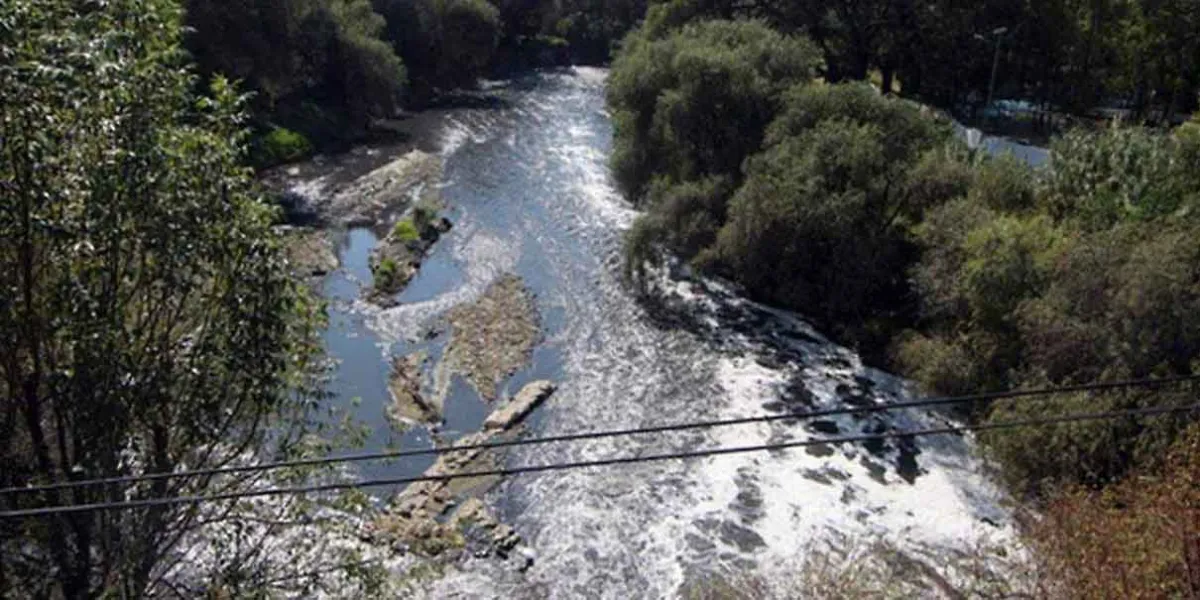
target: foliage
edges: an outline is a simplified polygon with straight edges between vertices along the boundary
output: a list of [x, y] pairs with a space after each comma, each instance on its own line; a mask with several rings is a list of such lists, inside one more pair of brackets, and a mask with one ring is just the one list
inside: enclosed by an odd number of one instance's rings
[[888, 171], [883, 131], [874, 124], [832, 119], [819, 122], [812, 130], [775, 145], [749, 162], [746, 182], [731, 201], [728, 221], [721, 230], [717, 252], [723, 264], [754, 293], [786, 306], [799, 307], [827, 323], [864, 317], [870, 299], [884, 294], [896, 284], [897, 265], [903, 265], [903, 241], [889, 222], [897, 210], [890, 205]]
[[563, 64], [564, 57], [574, 64], [602, 64], [607, 62], [616, 43], [644, 17], [646, 9], [646, 0], [497, 0], [495, 3], [499, 11], [503, 32], [495, 68], [506, 71], [525, 66], [546, 66]]
[[259, 166], [270, 166], [295, 161], [305, 157], [312, 152], [312, 146], [308, 139], [300, 133], [280, 127], [274, 127], [266, 134], [256, 139], [252, 145], [251, 162]]
[[375, 287], [380, 290], [390, 290], [396, 287], [400, 274], [399, 264], [396, 260], [390, 257], [384, 257], [373, 266], [372, 273]]
[[[7, 275], [0, 299], [0, 462], [0, 485], [10, 486], [222, 466], [244, 455], [287, 453], [304, 430], [317, 388], [312, 369], [320, 345], [315, 333], [318, 306], [291, 277], [272, 224], [275, 214], [256, 196], [249, 172], [239, 165], [245, 136], [238, 94], [223, 78], [213, 80], [210, 97], [198, 97], [180, 46], [182, 26], [179, 8], [167, 0], [114, 0], [82, 9], [74, 1], [16, 0], [0, 5], [0, 234], [0, 266]], [[201, 524], [195, 506], [151, 506], [132, 510], [78, 513], [56, 519], [4, 522], [1, 576], [9, 588], [52, 597], [136, 597], [166, 593], [161, 559], [178, 549], [181, 538]], [[245, 489], [253, 479], [201, 477], [33, 494], [10, 499], [13, 508], [181, 496]]]
[[738, 181], [741, 162], [760, 147], [763, 132], [778, 110], [781, 93], [792, 84], [811, 80], [816, 64], [815, 50], [803, 39], [784, 37], [758, 22], [711, 21], [688, 25], [664, 39], [649, 39], [636, 34], [627, 39], [609, 77], [608, 100], [613, 113], [614, 129], [613, 172], [620, 189], [637, 203], [642, 203], [653, 179], [664, 176], [669, 184], [724, 175]]
[[[322, 143], [363, 130], [373, 118], [390, 116], [396, 109], [406, 86], [405, 66], [380, 38], [385, 24], [366, 0], [253, 0], [231, 4], [197, 0], [186, 0], [187, 24], [192, 30], [186, 42], [204, 76], [218, 73], [241, 81], [256, 94], [251, 105], [259, 118], [277, 121]], [[324, 122], [331, 118], [337, 122], [331, 125]]]
[[424, 232], [435, 226], [435, 219], [437, 219], [437, 207], [432, 203], [426, 203], [422, 202], [417, 204], [412, 208], [411, 219], [418, 231]]
[[[972, 117], [981, 108], [993, 86], [993, 62], [998, 58], [994, 93], [1001, 98], [1021, 98], [1046, 109], [1084, 114], [1100, 103], [1121, 99], [1136, 119], [1164, 120], [1195, 107], [1200, 81], [1200, 44], [1191, 33], [1200, 25], [1200, 14], [1188, 0], [1099, 0], [1088, 2], [1060, 0], [1026, 3], [992, 0], [968, 3], [945, 0], [918, 3], [883, 0], [760, 0], [752, 3], [726, 0], [658, 0], [651, 3], [643, 28], [654, 38], [701, 19], [761, 18], [780, 33], [807, 35], [822, 51], [825, 81], [866, 80], [878, 71], [881, 89], [890, 89], [897, 78], [903, 82], [902, 93]], [[1046, 114], [1037, 117], [1045, 126]]]
[[[1200, 244], [1192, 214], [1196, 195], [1189, 191], [1191, 173], [1177, 166], [1184, 161], [1182, 146], [1141, 131], [1115, 130], [1091, 134], [1074, 134], [1057, 145], [1053, 169], [1035, 178], [1031, 171], [995, 161], [981, 165], [966, 197], [932, 210], [915, 232], [924, 254], [913, 270], [913, 282], [921, 300], [921, 328], [898, 339], [893, 353], [900, 367], [936, 392], [959, 393], [1026, 386], [1056, 385], [1192, 373], [1200, 351]], [[982, 436], [1014, 485], [1030, 492], [1061, 482], [1102, 484], [1149, 460], [1175, 437], [1185, 419], [1157, 418], [1143, 422], [1127, 421], [1071, 425], [1045, 430], [1025, 429]], [[998, 404], [981, 415], [984, 419], [1003, 420], [1163, 405], [1184, 399], [1178, 394], [1156, 389], [1150, 393], [1104, 393], [1058, 398], [1044, 403]]]
[[787, 108], [769, 127], [765, 151], [747, 161], [746, 181], [730, 203], [728, 219], [720, 234], [716, 253], [731, 275], [755, 294], [782, 305], [799, 309], [854, 339], [859, 334], [885, 329], [892, 312], [905, 307], [895, 299], [905, 296], [904, 272], [911, 258], [909, 230], [926, 206], [942, 203], [954, 190], [931, 184], [936, 175], [929, 170], [913, 171], [924, 155], [948, 143], [948, 127], [904, 102], [879, 96], [870, 87], [855, 85], [810, 85], [795, 87], [787, 93]]
[[471, 87], [490, 64], [499, 39], [502, 27], [498, 10], [486, 0], [375, 0], [375, 7], [387, 20], [386, 37], [398, 55], [403, 58], [413, 82], [413, 92], [418, 102], [427, 100], [435, 91], [463, 87]]
[[[692, 260], [694, 265], [730, 276], [756, 296], [803, 311], [851, 335], [879, 336], [903, 307], [893, 300], [905, 295], [904, 273], [911, 259], [910, 229], [925, 209], [966, 191], [967, 168], [958, 160], [939, 161], [954, 155], [949, 125], [905, 101], [882, 97], [867, 86], [810, 84], [795, 61], [770, 55], [781, 41], [740, 49], [735, 55], [709, 40], [702, 50], [691, 48], [691, 38], [716, 37], [732, 32], [742, 35], [762, 25], [713, 22], [688, 25], [679, 33], [659, 40], [633, 40], [614, 66], [609, 101], [616, 106], [617, 146], [613, 161], [618, 183], [648, 210], [631, 233], [627, 260], [634, 275], [659, 246]], [[671, 78], [687, 75], [692, 53], [713, 61], [700, 72], [710, 79], [690, 87]], [[731, 55], [751, 64], [766, 65], [759, 76], [730, 62]], [[726, 43], [747, 45], [749, 41], [734, 36]], [[803, 57], [806, 43], [793, 52]], [[715, 74], [729, 72], [719, 84]], [[727, 130], [713, 124], [731, 122]]]
[[1141, 474], [1131, 476], [1104, 490], [1073, 487], [1057, 492], [1047, 504], [1042, 517], [1034, 521], [1027, 537], [1043, 562], [1048, 579], [1054, 582], [1058, 597], [1071, 598], [1117, 597], [1134, 599], [1194, 597], [1200, 590], [1197, 575], [1200, 570], [1200, 455], [1200, 437], [1194, 427], [1168, 451], [1162, 465]]
[[413, 219], [408, 218], [397, 221], [392, 231], [392, 236], [404, 243], [409, 243], [417, 241], [421, 238], [421, 234]]
[[1058, 218], [1078, 219], [1081, 227], [1090, 230], [1103, 229], [1125, 220], [1150, 220], [1168, 215], [1193, 202], [1200, 189], [1193, 184], [1194, 175], [1188, 173], [1195, 165], [1179, 154], [1179, 143], [1171, 137], [1139, 129], [1114, 126], [1100, 133], [1073, 132], [1057, 140], [1052, 148], [1051, 160], [1054, 167], [1048, 174], [1045, 193], [1048, 212]]

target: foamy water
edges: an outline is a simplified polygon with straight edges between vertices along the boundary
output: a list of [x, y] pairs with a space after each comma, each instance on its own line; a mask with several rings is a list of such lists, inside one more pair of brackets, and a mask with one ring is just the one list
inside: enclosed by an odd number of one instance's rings
[[[604, 69], [576, 69], [490, 87], [508, 101], [507, 107], [451, 111], [445, 117], [439, 139], [446, 164], [442, 191], [455, 228], [435, 246], [432, 271], [420, 274], [406, 294], [419, 299], [385, 310], [354, 304], [387, 356], [396, 342], [415, 340], [451, 306], [474, 299], [503, 272], [517, 272], [534, 292], [545, 336], [528, 372], [558, 380], [559, 390], [534, 419], [534, 433], [543, 435], [764, 414], [789, 410], [896, 401], [909, 396], [903, 381], [863, 366], [855, 355], [827, 342], [798, 316], [749, 303], [716, 282], [688, 282], [664, 275], [659, 284], [670, 300], [668, 310], [654, 319], [619, 280], [621, 238], [638, 214], [615, 192], [606, 168], [612, 131], [603, 103]], [[967, 437], [944, 437], [853, 446], [780, 451], [524, 475], [506, 481], [487, 498], [493, 508], [519, 531], [534, 562], [526, 571], [493, 559], [464, 559], [423, 590], [428, 597], [674, 598], [682, 586], [709, 573], [770, 572], [822, 542], [853, 538], [887, 541], [925, 555], [985, 539], [1007, 543], [1013, 534], [1000, 492], [988, 481]], [[522, 448], [511, 453], [508, 464], [535, 464], [802, 440], [814, 437], [944, 426], [947, 417], [912, 409], [899, 414], [832, 418], [818, 425], [783, 422]]]

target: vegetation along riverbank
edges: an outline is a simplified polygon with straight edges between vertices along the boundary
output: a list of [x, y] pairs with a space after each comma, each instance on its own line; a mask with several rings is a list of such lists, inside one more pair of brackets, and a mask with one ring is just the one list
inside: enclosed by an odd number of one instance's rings
[[[1010, 495], [1020, 529], [1004, 549], [923, 556], [882, 542], [835, 565], [814, 550], [795, 582], [742, 577], [772, 543], [766, 498], [780, 489], [749, 464], [724, 472], [653, 471], [582, 494], [562, 482], [550, 498], [498, 485], [498, 475], [448, 481], [447, 476], [505, 465], [505, 453], [466, 446], [518, 438], [540, 406], [579, 396], [657, 403], [670, 392], [720, 396], [699, 416], [574, 404], [584, 426], [688, 421], [779, 397], [820, 407], [801, 376], [811, 358], [838, 402], [867, 404], [900, 395], [831, 381], [886, 381], [857, 360], [903, 375], [926, 393], [948, 395], [1198, 374], [1200, 359], [1200, 116], [1200, 7], [1188, 0], [1000, 1], [903, 0], [10, 0], [0, 5], [0, 480], [2, 511], [51, 510], [51, 516], [0, 518], [0, 598], [399, 596], [445, 567], [488, 558], [505, 567], [492, 584], [510, 583], [536, 567], [525, 537], [553, 545], [564, 532], [609, 541], [610, 557], [590, 545], [554, 576], [520, 589], [534, 596], [673, 589], [681, 597], [901, 595], [1168, 598], [1200, 596], [1200, 425], [1187, 413], [988, 432], [955, 441], [983, 453]], [[606, 144], [578, 145], [592, 130], [533, 119], [562, 137], [537, 147], [580, 161], [578, 196], [606, 204], [602, 227], [511, 259], [432, 318], [435, 341], [372, 339], [388, 425], [429, 448], [451, 434], [458, 449], [413, 469], [430, 479], [378, 496], [343, 492], [360, 474], [320, 462], [363, 436], [330, 405], [329, 316], [321, 286], [338, 267], [342, 231], [370, 228], [375, 243], [349, 303], [360, 316], [402, 313], [401, 297], [453, 232], [445, 200], [446, 160], [409, 129], [419, 110], [503, 106], [485, 81], [544, 67], [608, 63], [607, 108], [591, 106]], [[756, 300], [753, 324], [798, 315], [854, 355], [805, 330], [779, 357], [732, 356], [747, 335], [695, 360], [707, 370], [662, 374], [645, 364], [703, 344], [685, 322], [607, 332], [648, 315], [632, 296], [660, 294], [665, 271], [733, 297], [721, 310]], [[843, 470], [779, 469], [846, 492], [828, 505], [866, 523], [889, 510], [857, 501], [853, 468], [872, 472], [871, 490], [917, 489], [946, 456], [908, 440], [871, 447]], [[952, 415], [976, 424], [1195, 403], [1195, 388], [1162, 386], [1060, 394], [1041, 402], [991, 401]], [[1041, 168], [985, 152], [959, 137], [953, 119], [1048, 140], [1050, 161]], [[484, 409], [469, 431], [441, 432], [456, 376]], [[593, 226], [553, 202], [527, 206], [512, 194], [498, 211], [524, 208], [572, 233]], [[637, 456], [701, 447], [716, 438], [658, 436], [631, 451]], [[519, 520], [564, 497], [581, 511], [547, 525]], [[627, 206], [585, 168], [605, 154], [612, 117], [611, 180]], [[641, 505], [675, 506], [656, 523], [612, 522]], [[530, 263], [579, 277], [552, 297]], [[504, 177], [544, 178], [545, 160], [525, 155]], [[588, 245], [624, 233], [624, 288], [616, 283], [612, 246]], [[859, 431], [848, 416], [780, 435]], [[890, 571], [854, 579], [859, 556], [879, 556]], [[679, 561], [651, 573], [641, 558], [678, 550]], [[614, 378], [569, 388], [567, 378], [607, 368]], [[834, 443], [794, 456], [843, 460]], [[544, 346], [547, 322], [578, 338]], [[513, 251], [480, 233], [477, 255]], [[725, 571], [697, 574], [686, 554]], [[889, 573], [908, 573], [899, 592], [887, 589]], [[283, 461], [289, 467], [268, 473], [244, 466]], [[582, 583], [567, 580], [588, 568], [603, 572]], [[516, 150], [527, 141], [515, 133], [499, 143]], [[891, 456], [913, 468], [892, 477]]]

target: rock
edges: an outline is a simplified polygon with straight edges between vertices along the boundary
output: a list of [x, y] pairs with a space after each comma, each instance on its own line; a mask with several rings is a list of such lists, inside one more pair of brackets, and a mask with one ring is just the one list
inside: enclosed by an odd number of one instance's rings
[[435, 193], [437, 183], [441, 175], [442, 163], [438, 156], [417, 150], [413, 150], [356, 179], [334, 194], [328, 209], [334, 218], [344, 223], [377, 223], [388, 214], [394, 214], [398, 207], [408, 203], [415, 192]]
[[547, 399], [557, 389], [553, 382], [545, 380], [539, 380], [530, 383], [525, 386], [511, 399], [502, 407], [494, 411], [488, 416], [483, 425], [484, 430], [508, 429], [515, 424], [520, 422], [534, 409]]
[[[395, 304], [394, 296], [404, 289], [416, 274], [430, 249], [451, 226], [447, 219], [441, 218], [433, 223], [425, 226], [416, 239], [405, 239], [398, 229], [393, 228], [374, 250], [370, 261], [373, 280], [368, 300], [385, 307]], [[409, 227], [416, 227], [411, 217], [405, 217]]]
[[441, 408], [423, 397], [421, 390], [421, 366], [427, 358], [424, 352], [418, 352], [394, 359], [389, 385], [392, 402], [387, 413], [394, 424], [411, 422], [426, 423], [435, 423], [441, 420]]
[[475, 522], [483, 521], [490, 516], [484, 503], [478, 498], [472, 497], [463, 502], [455, 512], [452, 518], [451, 522], [457, 526]]
[[533, 566], [536, 555], [532, 549], [526, 547], [519, 550], [519, 557], [520, 561], [518, 565], [518, 571], [523, 573]]
[[832, 435], [839, 434], [840, 430], [837, 424], [830, 420], [814, 420], [809, 424], [809, 428], [823, 434]]
[[476, 390], [485, 401], [495, 400], [497, 386], [506, 378], [526, 364], [539, 337], [536, 311], [532, 297], [519, 277], [510, 274], [502, 277], [490, 286], [477, 301], [456, 307], [449, 312], [447, 319], [452, 328], [451, 338], [439, 368], [438, 380], [439, 396], [444, 396], [448, 389], [452, 374], [461, 374]]
[[313, 229], [288, 227], [282, 228], [288, 260], [293, 272], [302, 277], [319, 277], [337, 269], [339, 263], [333, 243], [325, 232]]

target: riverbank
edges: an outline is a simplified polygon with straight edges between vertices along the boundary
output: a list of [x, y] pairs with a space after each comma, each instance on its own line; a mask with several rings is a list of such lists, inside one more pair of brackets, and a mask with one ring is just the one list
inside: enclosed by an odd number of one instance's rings
[[[658, 319], [621, 283], [619, 254], [624, 233], [635, 215], [608, 183], [611, 130], [603, 102], [605, 71], [582, 69], [550, 72], [495, 86], [499, 105], [446, 111], [421, 124], [430, 135], [418, 148], [442, 161], [437, 191], [453, 228], [432, 245], [421, 267], [391, 307], [364, 299], [373, 283], [369, 260], [386, 232], [358, 227], [333, 237], [340, 264], [317, 288], [330, 300], [331, 405], [364, 425], [365, 451], [459, 444], [487, 429], [486, 422], [532, 381], [555, 381], [555, 394], [523, 416], [522, 430], [538, 436], [737, 417], [791, 410], [896, 401], [907, 394], [903, 383], [864, 366], [852, 352], [831, 345], [796, 316], [757, 305], [714, 283], [667, 276], [661, 284], [676, 297]], [[528, 474], [491, 483], [471, 496], [421, 506], [438, 526], [416, 525], [405, 516], [389, 531], [401, 537], [428, 529], [430, 543], [371, 542], [424, 567], [396, 568], [390, 576], [412, 584], [411, 597], [678, 597], [710, 576], [738, 573], [765, 575], [792, 558], [839, 540], [881, 539], [933, 564], [949, 549], [984, 536], [1003, 543], [1010, 531], [1005, 511], [964, 438], [886, 444], [879, 448], [815, 447], [814, 452], [790, 451]], [[807, 427], [793, 423], [615, 438], [513, 448], [486, 464], [516, 466], [655, 454], [803, 439], [835, 431], [848, 435], [946, 424], [945, 416], [908, 413], [871, 419], [846, 419]], [[521, 539], [503, 558], [485, 546], [449, 524], [472, 496]], [[417, 477], [436, 467], [418, 457], [388, 464], [363, 463], [360, 477]], [[297, 187], [336, 191], [351, 169], [333, 160], [311, 169]], [[398, 428], [389, 414], [401, 396], [414, 393], [439, 410], [402, 417]], [[363, 176], [409, 152], [402, 147], [388, 158], [363, 149], [347, 158]], [[486, 340], [521, 339], [508, 356], [480, 356]], [[381, 488], [370, 521], [392, 514], [395, 489]]]

